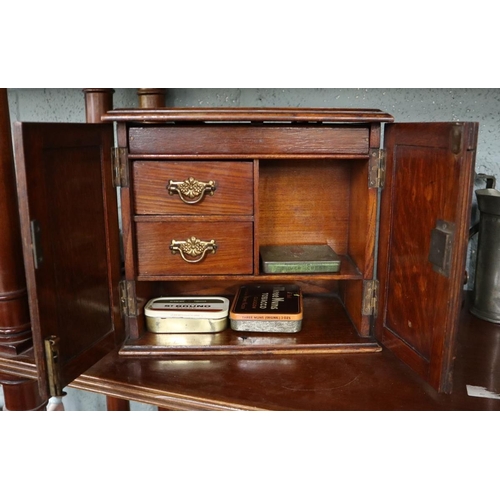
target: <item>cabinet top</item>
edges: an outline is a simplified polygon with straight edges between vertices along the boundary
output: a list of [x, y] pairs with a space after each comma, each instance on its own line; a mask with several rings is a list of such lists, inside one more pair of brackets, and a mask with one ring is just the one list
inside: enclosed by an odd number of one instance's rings
[[377, 109], [335, 108], [250, 108], [246, 107], [224, 108], [210, 108], [168, 108], [148, 109], [136, 108], [111, 110], [101, 117], [106, 122], [114, 121], [121, 122], [152, 122], [156, 123], [167, 122], [284, 122], [357, 123], [380, 122], [393, 122], [394, 118], [389, 114]]

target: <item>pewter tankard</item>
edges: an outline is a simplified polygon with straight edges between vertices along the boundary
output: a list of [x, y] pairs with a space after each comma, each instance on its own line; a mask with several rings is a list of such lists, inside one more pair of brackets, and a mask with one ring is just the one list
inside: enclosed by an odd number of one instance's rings
[[487, 321], [500, 324], [500, 192], [495, 187], [495, 178], [490, 176], [482, 176], [487, 178], [487, 187], [476, 191], [477, 202], [480, 215], [480, 219], [473, 232], [478, 232], [478, 241], [473, 304], [471, 308], [472, 314]]

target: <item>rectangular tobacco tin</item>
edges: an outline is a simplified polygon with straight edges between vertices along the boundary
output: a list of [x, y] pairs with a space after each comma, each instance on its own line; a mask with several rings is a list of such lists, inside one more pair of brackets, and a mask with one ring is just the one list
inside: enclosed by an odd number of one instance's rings
[[149, 331], [155, 333], [214, 333], [219, 332], [227, 328], [228, 324], [229, 300], [223, 297], [160, 297], [150, 300], [145, 307], [146, 324]]
[[332, 248], [327, 245], [285, 245], [273, 246], [263, 246], [259, 249], [262, 261], [263, 272], [271, 274], [288, 273], [331, 273], [339, 271], [341, 262], [339, 256]]
[[302, 294], [300, 288], [295, 285], [271, 284], [267, 285], [255, 285], [241, 286], [233, 302], [230, 313], [230, 320], [231, 328], [237, 331], [262, 332], [272, 332], [295, 333], [301, 330], [303, 317]]

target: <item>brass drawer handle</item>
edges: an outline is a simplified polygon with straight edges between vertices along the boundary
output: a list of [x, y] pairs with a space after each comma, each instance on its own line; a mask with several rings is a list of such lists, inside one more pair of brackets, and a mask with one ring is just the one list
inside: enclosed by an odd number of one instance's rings
[[167, 190], [170, 195], [178, 194], [182, 201], [187, 204], [195, 204], [200, 202], [203, 200], [206, 193], [213, 195], [216, 189], [215, 181], [211, 180], [207, 182], [199, 181], [192, 177], [191, 177], [183, 181], [176, 181], [170, 180], [167, 186]]
[[173, 254], [179, 253], [183, 260], [188, 263], [197, 263], [203, 260], [208, 252], [215, 254], [217, 249], [217, 245], [215, 240], [203, 241], [193, 236], [186, 241], [182, 241], [172, 240], [171, 242], [170, 249]]

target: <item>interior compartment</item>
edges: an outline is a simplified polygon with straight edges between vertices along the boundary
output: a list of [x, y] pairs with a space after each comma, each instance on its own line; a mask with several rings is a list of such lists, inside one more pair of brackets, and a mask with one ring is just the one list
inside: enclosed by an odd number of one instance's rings
[[[242, 284], [255, 282], [293, 283], [300, 286], [304, 297], [304, 318], [301, 331], [295, 334], [238, 332], [228, 329], [216, 334], [159, 334], [146, 332], [143, 308], [138, 307], [138, 317], [132, 320], [136, 334], [131, 336], [122, 350], [122, 354], [168, 356], [181, 354], [199, 356], [210, 354], [281, 354], [374, 351], [381, 349], [369, 336], [371, 316], [363, 315], [364, 281], [373, 279], [377, 197], [376, 189], [370, 189], [368, 183], [369, 159], [328, 159], [322, 158], [294, 159], [256, 159], [254, 203], [256, 209], [253, 219], [253, 251], [240, 247], [239, 260], [248, 261], [248, 256], [255, 252], [253, 271], [247, 274], [220, 267], [216, 273], [211, 272], [208, 258], [198, 274], [186, 272], [182, 265], [173, 267], [161, 277], [155, 272], [146, 277], [143, 264], [156, 254], [154, 260], [161, 268], [168, 257], [169, 250], [160, 244], [156, 252], [146, 241], [161, 241], [158, 237], [145, 238], [141, 228], [155, 227], [153, 220], [140, 224], [144, 217], [135, 216], [138, 242], [139, 270], [137, 285], [137, 297], [142, 305], [155, 296], [225, 296], [231, 301]], [[334, 273], [266, 274], [259, 268], [258, 249], [264, 245], [303, 245], [308, 244], [327, 244], [341, 257], [340, 271]], [[210, 223], [192, 216], [191, 220], [206, 230]], [[171, 222], [178, 220], [182, 227], [188, 225], [190, 219], [171, 216]], [[235, 233], [240, 231], [229, 219], [225, 231]], [[166, 223], [167, 216], [162, 216], [162, 223]]]
[[[370, 223], [374, 224], [376, 219], [370, 220], [368, 215], [370, 199], [368, 195], [367, 175], [367, 162], [357, 160], [260, 160], [259, 165], [259, 222], [256, 234], [259, 246], [268, 245], [289, 245], [328, 244], [346, 263], [341, 267], [340, 274], [348, 276], [353, 273], [352, 264], [362, 275], [367, 267], [366, 262], [367, 252], [372, 253], [374, 248], [367, 248], [370, 229]], [[358, 179], [364, 179], [364, 186]]]
[[304, 295], [304, 317], [301, 331], [297, 333], [266, 333], [238, 332], [228, 328], [220, 333], [210, 334], [199, 333], [159, 334], [145, 332], [137, 339], [128, 341], [122, 349], [120, 354], [141, 356], [162, 355], [184, 355], [188, 356], [277, 354], [288, 355], [313, 353], [378, 352], [381, 348], [375, 341], [361, 337], [355, 329], [338, 297], [334, 294]]

